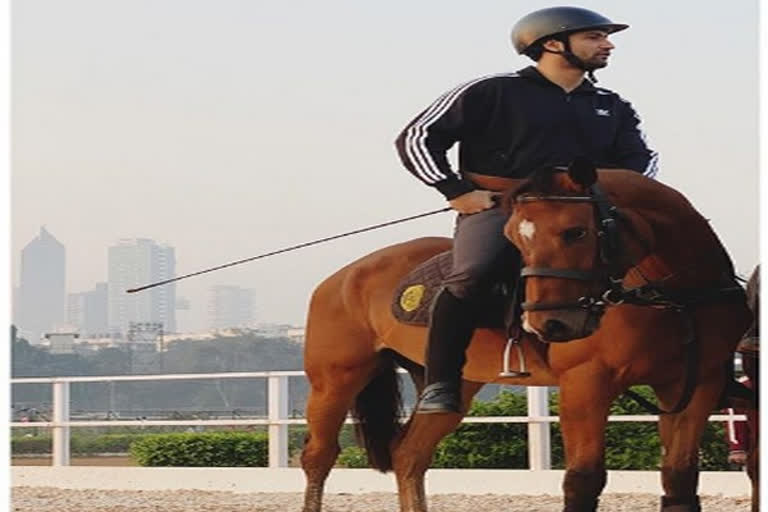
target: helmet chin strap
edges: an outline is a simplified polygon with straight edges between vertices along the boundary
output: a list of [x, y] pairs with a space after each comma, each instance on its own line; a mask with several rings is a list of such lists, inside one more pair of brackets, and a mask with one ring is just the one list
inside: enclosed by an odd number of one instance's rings
[[596, 68], [588, 66], [583, 60], [578, 57], [572, 52], [568, 34], [564, 34], [556, 38], [563, 43], [565, 49], [562, 51], [557, 51], [549, 50], [542, 46], [542, 49], [547, 52], [560, 55], [568, 61], [572, 65], [586, 72], [588, 77], [591, 82], [596, 83], [598, 81], [594, 74]]

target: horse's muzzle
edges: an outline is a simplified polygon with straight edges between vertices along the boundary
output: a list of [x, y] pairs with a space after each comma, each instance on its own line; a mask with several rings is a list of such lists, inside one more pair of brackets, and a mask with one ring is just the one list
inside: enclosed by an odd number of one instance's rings
[[566, 342], [587, 337], [593, 334], [599, 326], [601, 314], [593, 311], [583, 310], [575, 311], [539, 312], [525, 312], [523, 316], [523, 328], [528, 332], [535, 334], [541, 341], [549, 343]]

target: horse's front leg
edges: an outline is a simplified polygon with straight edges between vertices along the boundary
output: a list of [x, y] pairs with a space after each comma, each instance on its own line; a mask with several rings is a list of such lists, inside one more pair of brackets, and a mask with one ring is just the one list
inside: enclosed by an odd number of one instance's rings
[[[413, 414], [405, 428], [401, 438], [395, 444], [392, 451], [393, 468], [396, 474], [401, 512], [427, 512], [427, 504], [424, 483], [424, 475], [430, 464], [436, 447], [440, 440], [455, 429], [462, 419], [463, 415], [452, 413], [439, 414]], [[462, 394], [463, 410], [467, 412], [473, 397], [484, 384], [479, 383], [462, 381]]]
[[[697, 386], [690, 402], [682, 412], [674, 414], [659, 415], [659, 432], [663, 447], [662, 466], [662, 483], [665, 495], [662, 497], [661, 512], [700, 512], [701, 508], [697, 494], [699, 476], [698, 461], [698, 453], [701, 436], [707, 424], [710, 413], [715, 409], [720, 395], [725, 383], [725, 371], [720, 371], [699, 377]], [[679, 384], [667, 387], [656, 387], [656, 393], [663, 408], [670, 409], [679, 398], [682, 388]]]
[[567, 371], [560, 376], [560, 420], [564, 443], [566, 463], [566, 471], [563, 484], [564, 498], [564, 512], [593, 512], [597, 510], [599, 496], [606, 484], [606, 473], [604, 459], [605, 428], [610, 405], [618, 394], [607, 370], [598, 367], [594, 364], [588, 363]]

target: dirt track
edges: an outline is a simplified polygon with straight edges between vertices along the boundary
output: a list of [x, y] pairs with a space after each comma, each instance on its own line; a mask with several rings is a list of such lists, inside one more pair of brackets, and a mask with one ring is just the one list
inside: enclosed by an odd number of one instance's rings
[[[100, 456], [86, 457], [78, 456], [71, 458], [70, 466], [114, 466], [120, 467], [125, 466], [139, 466], [133, 458], [125, 456]], [[50, 457], [12, 457], [11, 466], [52, 466], [52, 458]]]
[[[67, 490], [45, 487], [18, 487], [12, 489], [12, 511], [17, 512], [225, 512], [298, 512], [302, 505], [302, 496], [298, 493], [244, 493], [188, 491], [161, 492], [86, 490]], [[430, 512], [550, 512], [561, 512], [562, 507], [561, 496], [532, 496], [490, 495], [474, 496], [455, 494], [451, 495], [436, 495], [430, 499]], [[322, 512], [394, 512], [398, 510], [396, 495], [387, 493], [371, 493], [367, 494], [345, 494], [327, 495]], [[648, 494], [608, 494], [601, 499], [600, 512], [657, 512], [659, 508], [659, 497]], [[703, 511], [749, 512], [749, 498], [745, 496], [740, 498], [702, 497]]]

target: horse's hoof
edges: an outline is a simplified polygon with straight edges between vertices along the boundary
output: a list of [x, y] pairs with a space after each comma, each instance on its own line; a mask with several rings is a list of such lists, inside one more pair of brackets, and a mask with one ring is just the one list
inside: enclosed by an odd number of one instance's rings
[[698, 496], [684, 499], [663, 496], [661, 502], [661, 512], [701, 512], [700, 502]]

